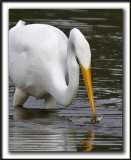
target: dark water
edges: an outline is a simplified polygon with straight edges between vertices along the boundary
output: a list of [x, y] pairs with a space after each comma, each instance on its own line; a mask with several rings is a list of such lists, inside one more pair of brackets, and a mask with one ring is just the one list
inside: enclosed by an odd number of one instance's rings
[[36, 23], [40, 23], [49, 24], [57, 27], [63, 31], [68, 36], [71, 29], [75, 27], [81, 30], [90, 44], [92, 55], [92, 73], [93, 89], [95, 102], [96, 112], [98, 116], [103, 116], [103, 119], [97, 124], [91, 124], [90, 121], [92, 117], [90, 106], [86, 92], [82, 75], [80, 73], [80, 83], [77, 95], [72, 104], [66, 108], [58, 104], [56, 110], [47, 111], [43, 109], [43, 101], [37, 100], [33, 97], [30, 97], [24, 105], [24, 108], [18, 108], [14, 109], [12, 105], [13, 97], [15, 88], [13, 82], [9, 80], [9, 150], [12, 151], [76, 151], [119, 152], [123, 152], [122, 117], [122, 49], [122, 10], [110, 10], [100, 9], [92, 10], [94, 9], [86, 10], [68, 10], [9, 10], [9, 28], [13, 27], [19, 19], [26, 21], [27, 24]]

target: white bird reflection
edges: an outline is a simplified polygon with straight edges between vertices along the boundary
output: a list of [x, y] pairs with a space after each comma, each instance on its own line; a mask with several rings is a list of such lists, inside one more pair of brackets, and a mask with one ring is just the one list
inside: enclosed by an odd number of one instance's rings
[[[63, 117], [58, 116], [57, 111], [57, 110], [34, 109], [30, 109], [26, 108], [19, 106], [21, 107], [16, 106], [14, 116], [11, 121], [12, 127], [10, 127], [10, 131], [9, 150], [12, 151], [78, 151], [78, 148], [81, 147], [83, 151], [91, 151], [93, 148], [90, 142], [91, 138], [90, 134], [87, 134], [89, 137], [85, 138], [81, 141], [76, 135], [76, 132], [70, 127], [72, 122], [70, 120], [66, 119]], [[93, 141], [93, 136], [92, 139]], [[89, 138], [89, 143], [88, 141]]]

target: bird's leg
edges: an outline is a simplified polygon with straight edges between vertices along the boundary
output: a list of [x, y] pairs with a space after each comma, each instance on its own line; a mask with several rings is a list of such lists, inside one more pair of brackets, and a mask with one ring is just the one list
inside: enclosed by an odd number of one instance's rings
[[17, 87], [15, 91], [13, 102], [13, 106], [15, 107], [18, 106], [22, 106], [28, 98], [29, 96], [25, 91]]
[[55, 99], [51, 96], [50, 95], [46, 97], [45, 100], [45, 109], [55, 109], [56, 107], [56, 103]]

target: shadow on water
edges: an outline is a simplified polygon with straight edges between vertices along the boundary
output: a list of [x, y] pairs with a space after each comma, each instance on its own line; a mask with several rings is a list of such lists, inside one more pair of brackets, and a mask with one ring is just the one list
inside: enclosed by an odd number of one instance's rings
[[79, 29], [84, 34], [90, 45], [92, 56], [92, 77], [93, 89], [96, 111], [97, 115], [103, 117], [102, 121], [97, 124], [91, 124], [90, 121], [92, 117], [91, 111], [81, 71], [80, 72], [79, 88], [76, 97], [71, 105], [66, 108], [57, 104], [57, 109], [49, 111], [43, 109], [43, 101], [35, 100], [35, 97], [30, 97], [24, 105], [26, 107], [13, 108], [12, 104], [15, 87], [12, 81], [9, 78], [9, 151], [75, 151], [108, 152], [123, 152], [122, 119], [123, 117], [122, 112], [123, 108], [122, 103], [122, 54], [122, 43], [123, 39], [122, 34], [122, 10], [118, 9], [78, 9], [54, 10], [44, 9], [42, 10], [36, 9], [31, 10], [27, 9], [11, 9], [9, 12], [9, 28], [13, 27], [20, 19], [26, 21], [26, 24], [38, 23], [49, 24], [59, 28], [68, 36], [71, 29], [75, 27]]

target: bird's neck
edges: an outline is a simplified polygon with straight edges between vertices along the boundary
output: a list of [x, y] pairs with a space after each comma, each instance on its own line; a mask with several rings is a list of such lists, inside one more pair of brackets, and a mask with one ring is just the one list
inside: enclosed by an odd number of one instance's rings
[[66, 83], [65, 77], [63, 76], [58, 77], [58, 79], [55, 86], [52, 87], [56, 87], [54, 89], [54, 93], [52, 88], [52, 95], [57, 102], [58, 103], [64, 106], [67, 106], [71, 104], [75, 97], [78, 89], [79, 81], [79, 66], [76, 60], [76, 56], [74, 47], [75, 47], [73, 43], [69, 37], [68, 43], [67, 52], [67, 62], [68, 76], [69, 80], [68, 82], [68, 86]]

